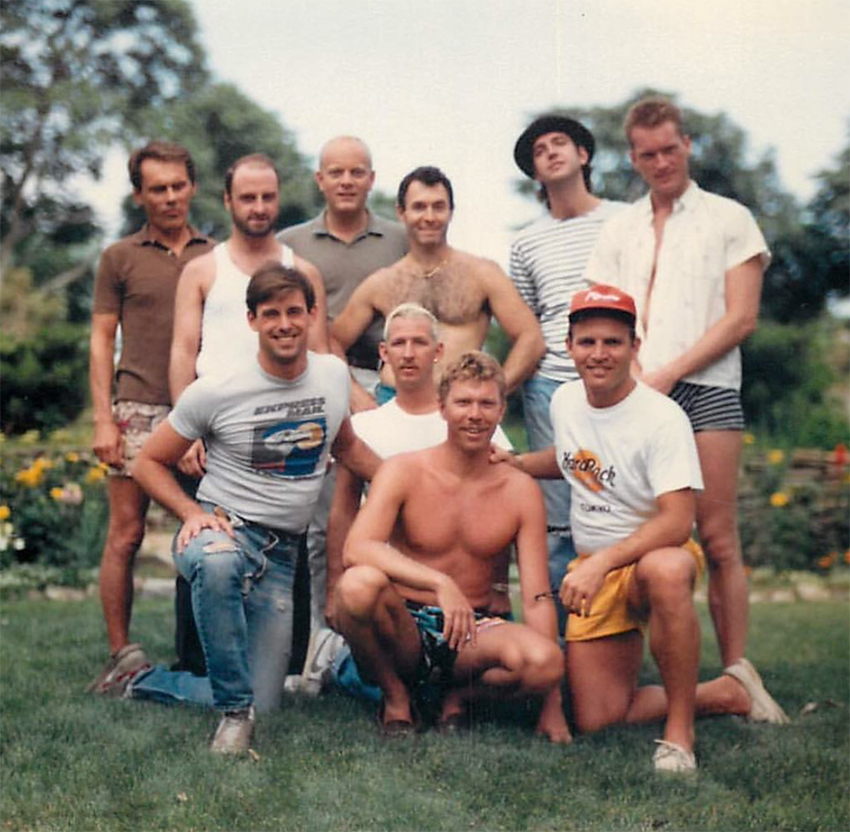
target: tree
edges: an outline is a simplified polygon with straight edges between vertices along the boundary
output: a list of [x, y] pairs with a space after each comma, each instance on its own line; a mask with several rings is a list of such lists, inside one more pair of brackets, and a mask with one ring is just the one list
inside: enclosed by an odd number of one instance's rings
[[65, 188], [73, 175], [83, 173], [99, 178], [104, 151], [116, 140], [141, 131], [150, 109], [187, 96], [206, 80], [205, 56], [196, 39], [196, 22], [186, 0], [3, 0], [0, 63], [3, 78], [2, 97], [4, 115], [0, 132], [0, 171], [3, 195], [0, 216], [0, 267], [3, 271], [14, 263], [21, 265], [39, 239], [90, 238], [94, 232], [90, 209], [70, 196]]
[[[250, 153], [263, 152], [274, 161], [281, 177], [281, 213], [279, 221], [281, 228], [304, 220], [318, 210], [321, 200], [305, 158], [298, 150], [291, 132], [282, 126], [276, 115], [260, 107], [232, 84], [218, 83], [205, 86], [189, 99], [161, 109], [153, 114], [147, 126], [147, 136], [173, 139], [185, 145], [194, 157], [199, 191], [192, 204], [192, 220], [206, 233], [221, 239], [229, 234], [230, 220], [222, 202], [223, 183], [226, 170], [237, 159]], [[144, 217], [129, 196], [124, 204], [124, 234], [139, 227]]]
[[[780, 321], [807, 320], [820, 314], [829, 295], [847, 288], [847, 205], [848, 159], [846, 151], [836, 168], [821, 174], [821, 189], [807, 212], [781, 187], [772, 149], [751, 162], [745, 132], [722, 113], [707, 115], [682, 106], [684, 124], [692, 140], [691, 172], [694, 179], [706, 190], [738, 200], [753, 211], [773, 253], [773, 263], [766, 273], [762, 304], [762, 316]], [[619, 105], [611, 107], [566, 107], [561, 111], [581, 120], [595, 135], [597, 149], [593, 162], [594, 191], [607, 198], [632, 202], [646, 192], [645, 186], [628, 159], [629, 147], [621, 125], [631, 104], [649, 95], [660, 95], [676, 103], [677, 95], [643, 88]], [[536, 186], [526, 178], [516, 185], [520, 193], [531, 194]]]

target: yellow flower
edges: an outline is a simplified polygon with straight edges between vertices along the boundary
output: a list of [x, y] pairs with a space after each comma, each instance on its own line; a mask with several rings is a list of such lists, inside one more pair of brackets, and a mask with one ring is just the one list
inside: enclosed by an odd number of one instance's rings
[[67, 462], [72, 463], [77, 463], [80, 459], [79, 453], [71, 451], [66, 454], [65, 458]]
[[49, 492], [52, 499], [58, 502], [62, 501], [64, 497], [64, 489], [61, 487], [52, 487]]
[[751, 445], [755, 444], [755, 436], [749, 432], [745, 432], [743, 435], [743, 441], [745, 445]]
[[101, 466], [96, 466], [89, 469], [86, 475], [86, 483], [93, 484], [103, 480], [106, 474]]
[[770, 505], [774, 507], [783, 507], [787, 505], [789, 501], [789, 498], [787, 494], [783, 492], [774, 492], [770, 498]]
[[[8, 520], [11, 515], [11, 511], [8, 505], [2, 504], [0, 507], [0, 522]], [[850, 555], [850, 552], [847, 553]]]
[[36, 487], [42, 479], [42, 469], [32, 466], [18, 472], [15, 476], [16, 481], [30, 488]]
[[32, 468], [33, 468], [41, 472], [41, 471], [48, 470], [54, 467], [54, 463], [50, 459], [46, 457], [41, 456], [36, 458], [32, 464]]
[[818, 559], [818, 566], [823, 569], [829, 569], [833, 564], [837, 558], [837, 552], [830, 552], [828, 555], [823, 556]]
[[773, 449], [768, 452], [767, 457], [769, 463], [774, 465], [778, 465], [784, 461], [785, 457], [784, 451], [780, 449]]

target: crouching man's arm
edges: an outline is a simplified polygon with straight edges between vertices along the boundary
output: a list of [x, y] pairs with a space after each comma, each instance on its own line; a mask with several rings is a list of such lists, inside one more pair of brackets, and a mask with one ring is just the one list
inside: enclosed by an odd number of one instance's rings
[[328, 623], [333, 629], [337, 629], [335, 594], [336, 585], [343, 571], [343, 546], [360, 506], [363, 487], [363, 481], [342, 464], [336, 468], [336, 481], [328, 518], [326, 547], [327, 551], [327, 594], [325, 617]]
[[551, 653], [555, 660], [547, 663], [552, 685], [544, 695], [536, 732], [545, 736], [553, 742], [566, 743], [572, 740], [563, 712], [561, 686], [564, 670], [563, 657], [558, 646], [557, 617], [554, 605], [550, 595], [545, 509], [542, 496], [536, 484], [526, 479], [522, 486], [521, 522], [516, 541], [523, 615], [524, 623], [554, 644], [556, 652]]
[[579, 561], [563, 580], [560, 591], [560, 597], [565, 608], [572, 613], [580, 615], [589, 614], [590, 607], [608, 572], [637, 561], [646, 553], [669, 546], [680, 546], [685, 543], [692, 531], [695, 518], [695, 495], [692, 489], [686, 488], [661, 494], [657, 499], [658, 513], [644, 523], [632, 534], [615, 544], [600, 550]]
[[186, 495], [172, 473], [172, 468], [183, 456], [194, 441], [178, 434], [168, 421], [164, 421], [144, 444], [134, 464], [133, 477], [152, 498], [179, 517], [184, 522], [177, 538], [177, 551], [181, 551], [204, 527], [223, 531], [232, 536], [233, 532], [227, 519], [205, 512], [197, 502]]
[[344, 568], [365, 565], [381, 570], [394, 584], [432, 592], [435, 597], [435, 603], [443, 609], [445, 620], [443, 635], [454, 650], [469, 642], [474, 642], [476, 632], [473, 609], [453, 579], [446, 574], [425, 565], [406, 555], [388, 542], [407, 498], [407, 489], [416, 486], [417, 475], [406, 459], [385, 460], [372, 483], [367, 500], [359, 512], [350, 530], [343, 549], [343, 564]]

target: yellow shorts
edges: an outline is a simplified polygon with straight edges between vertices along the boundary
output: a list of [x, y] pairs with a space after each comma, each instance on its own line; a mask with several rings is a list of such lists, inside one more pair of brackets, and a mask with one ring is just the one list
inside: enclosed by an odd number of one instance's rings
[[[634, 563], [612, 571], [607, 574], [601, 588], [593, 600], [589, 614], [585, 616], [569, 614], [565, 636], [566, 641], [585, 641], [614, 635], [635, 630], [643, 631], [646, 627], [648, 618], [644, 613], [633, 608], [628, 599], [629, 582], [638, 563]], [[690, 553], [697, 563], [697, 581], [705, 570], [705, 562], [703, 551], [697, 542], [691, 538], [682, 547]], [[578, 559], [574, 560], [569, 564], [568, 571], [572, 571], [576, 564], [589, 555], [580, 555]]]

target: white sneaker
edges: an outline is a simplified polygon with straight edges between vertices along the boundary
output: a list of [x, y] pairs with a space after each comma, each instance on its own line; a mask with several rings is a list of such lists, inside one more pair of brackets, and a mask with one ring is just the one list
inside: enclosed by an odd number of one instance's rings
[[750, 721], [777, 724], [789, 724], [790, 720], [782, 708], [767, 691], [759, 674], [753, 665], [745, 658], [741, 658], [735, 663], [724, 669], [723, 673], [732, 677], [742, 685], [749, 696], [751, 701], [750, 711], [746, 716]]
[[658, 744], [653, 757], [654, 769], [656, 773], [673, 774], [696, 774], [697, 766], [694, 754], [677, 744], [663, 740], [654, 740]]
[[343, 636], [328, 627], [322, 627], [311, 635], [305, 660], [298, 691], [309, 696], [317, 696], [329, 682], [335, 657], [345, 642]]
[[227, 754], [241, 754], [249, 750], [254, 728], [255, 715], [254, 707], [250, 706], [247, 710], [225, 712], [219, 724], [211, 743], [210, 750], [216, 753]]

